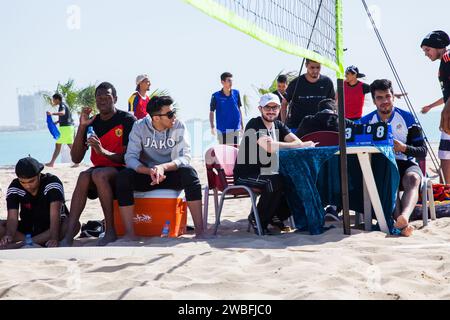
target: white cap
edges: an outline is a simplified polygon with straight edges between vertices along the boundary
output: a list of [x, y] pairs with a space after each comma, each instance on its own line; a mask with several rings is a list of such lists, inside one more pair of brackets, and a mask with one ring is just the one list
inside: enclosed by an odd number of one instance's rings
[[146, 79], [149, 79], [149, 76], [146, 74], [141, 74], [143, 75], [138, 75], [136, 78], [136, 85], [138, 85], [143, 81]]
[[271, 103], [275, 103], [280, 106], [281, 106], [281, 102], [279, 97], [276, 95], [272, 93], [268, 93], [268, 94], [263, 95], [260, 100], [260, 106], [263, 107], [264, 107]]

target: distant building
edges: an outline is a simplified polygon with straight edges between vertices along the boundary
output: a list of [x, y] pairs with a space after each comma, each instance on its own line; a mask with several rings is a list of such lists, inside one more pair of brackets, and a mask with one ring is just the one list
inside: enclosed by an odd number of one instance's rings
[[46, 126], [46, 111], [50, 108], [41, 95], [46, 94], [51, 94], [44, 91], [40, 91], [33, 94], [23, 94], [18, 96], [19, 120], [19, 124], [21, 128], [25, 130], [35, 130], [44, 129]]

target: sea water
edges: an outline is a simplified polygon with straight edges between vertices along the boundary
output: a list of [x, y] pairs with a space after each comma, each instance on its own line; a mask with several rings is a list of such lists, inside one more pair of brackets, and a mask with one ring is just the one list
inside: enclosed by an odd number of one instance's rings
[[[53, 153], [55, 145], [55, 141], [46, 129], [41, 131], [4, 132], [0, 132], [0, 165], [13, 165], [20, 159], [29, 155], [36, 158], [43, 163], [49, 162]], [[215, 138], [211, 136], [208, 121], [200, 120], [196, 121], [187, 121], [186, 125], [190, 136], [192, 153], [193, 158], [202, 158], [207, 150], [215, 143]], [[426, 115], [419, 114], [419, 119], [427, 135], [430, 142], [439, 142], [440, 138], [439, 123], [440, 125], [440, 112], [432, 112]], [[90, 151], [89, 149], [83, 162], [89, 163]], [[60, 164], [62, 157], [60, 156], [56, 162]]]

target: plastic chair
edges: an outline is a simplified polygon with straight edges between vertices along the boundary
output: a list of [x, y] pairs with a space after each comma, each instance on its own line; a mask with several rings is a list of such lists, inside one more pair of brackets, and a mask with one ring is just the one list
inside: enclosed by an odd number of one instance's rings
[[234, 169], [238, 154], [238, 149], [231, 146], [219, 145], [207, 150], [205, 158], [208, 184], [205, 189], [205, 199], [203, 217], [205, 229], [207, 227], [208, 211], [208, 207], [210, 192], [212, 189], [214, 198], [216, 220], [214, 234], [217, 234], [218, 228], [220, 224], [220, 218], [223, 208], [225, 200], [245, 198], [250, 198], [252, 203], [252, 208], [255, 218], [259, 235], [264, 235], [259, 216], [256, 203], [257, 197], [261, 192], [261, 190], [253, 189], [246, 186], [236, 186], [234, 179]]
[[428, 212], [430, 212], [430, 216], [433, 221], [437, 219], [436, 212], [434, 197], [433, 188], [433, 184], [431, 179], [427, 177], [426, 168], [426, 159], [417, 159], [420, 167], [422, 171], [424, 177], [422, 181], [421, 189], [422, 199], [422, 210], [423, 225], [424, 227], [428, 225], [428, 216], [429, 218]]

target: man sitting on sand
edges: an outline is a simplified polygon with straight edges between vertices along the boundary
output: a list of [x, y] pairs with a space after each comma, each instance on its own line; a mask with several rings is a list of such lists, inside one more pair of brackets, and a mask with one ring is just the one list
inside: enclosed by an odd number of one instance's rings
[[[100, 113], [90, 119], [92, 109], [84, 108], [80, 117], [80, 124], [71, 153], [73, 163], [81, 163], [89, 147], [91, 147], [91, 162], [95, 166], [80, 174], [72, 197], [69, 221], [69, 230], [74, 230], [79, 223], [79, 219], [85, 207], [87, 198], [94, 199], [99, 198], [105, 219], [105, 236], [97, 242], [99, 246], [104, 246], [117, 239], [114, 227], [113, 208], [114, 190], [116, 175], [125, 167], [124, 156], [127, 147], [129, 134], [135, 121], [135, 117], [129, 113], [116, 109], [117, 95], [116, 90], [112, 84], [105, 82], [97, 86], [95, 94], [97, 107]], [[60, 246], [71, 246], [73, 242], [74, 231], [67, 234]], [[88, 127], [92, 127], [93, 131], [88, 135]]]
[[[250, 187], [258, 187], [258, 189], [264, 189], [259, 200], [257, 207], [264, 234], [270, 234], [271, 232], [268, 228], [269, 223], [282, 231], [286, 231], [283, 221], [289, 218], [291, 214], [284, 193], [283, 182], [281, 177], [278, 172], [278, 167], [276, 161], [276, 154], [279, 149], [290, 149], [311, 147], [315, 147], [315, 143], [309, 142], [303, 142], [291, 132], [289, 128], [280, 121], [277, 120], [281, 109], [281, 102], [278, 96], [270, 93], [261, 97], [259, 109], [261, 113], [261, 117], [250, 120], [245, 129], [244, 138], [239, 149], [238, 159], [234, 171], [235, 182], [239, 185], [246, 185]], [[258, 235], [255, 218], [253, 212], [248, 218], [250, 225]]]
[[421, 169], [415, 161], [414, 163], [414, 158], [426, 158], [427, 154], [427, 148], [423, 137], [422, 130], [411, 113], [394, 107], [394, 93], [391, 81], [387, 80], [376, 80], [371, 85], [371, 93], [377, 110], [361, 119], [361, 124], [371, 124], [381, 122], [385, 122], [391, 124], [394, 137], [394, 149], [396, 153], [396, 159], [400, 174], [401, 182], [401, 189], [405, 190], [401, 202], [397, 206], [397, 211], [395, 215], [396, 222], [395, 227], [402, 230], [402, 235], [408, 237], [412, 235], [414, 229], [409, 224], [409, 220], [418, 200], [419, 190], [423, 176]]
[[[17, 179], [13, 180], [8, 189], [6, 199], [8, 212], [7, 221], [0, 221], [0, 248], [6, 249], [19, 248], [23, 246], [26, 235], [31, 235], [33, 243], [41, 246], [50, 247], [57, 247], [59, 241], [64, 235], [67, 230], [67, 223], [66, 218], [68, 211], [65, 205], [63, 185], [59, 178], [51, 174], [42, 174], [43, 167], [45, 166], [33, 158], [30, 157], [19, 160], [15, 168]], [[77, 233], [79, 229], [79, 224], [73, 231]]]
[[162, 97], [155, 97], [148, 103], [147, 110], [149, 116], [136, 122], [130, 135], [128, 148], [125, 156], [125, 160], [128, 168], [119, 173], [116, 187], [121, 216], [125, 227], [125, 235], [123, 240], [137, 240], [134, 231], [133, 217], [134, 213], [134, 191], [146, 192], [158, 189], [164, 189], [185, 190], [187, 203], [194, 222], [196, 237], [200, 238], [204, 236], [202, 217], [202, 200], [201, 185], [196, 171], [190, 164], [191, 157], [190, 152], [190, 146], [185, 125], [176, 118], [176, 110], [172, 108], [174, 102], [171, 97], [164, 96]]

